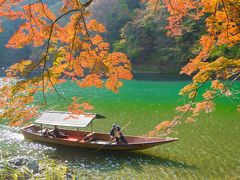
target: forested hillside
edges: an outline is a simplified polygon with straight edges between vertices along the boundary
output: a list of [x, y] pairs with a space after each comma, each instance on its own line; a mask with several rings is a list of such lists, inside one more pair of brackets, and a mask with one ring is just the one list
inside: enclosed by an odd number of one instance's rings
[[93, 17], [107, 26], [107, 32], [104, 37], [111, 43], [114, 51], [119, 51], [124, 52], [128, 55], [132, 62], [134, 71], [143, 72], [162, 72], [166, 73], [179, 72], [180, 69], [191, 56], [193, 56], [192, 49], [200, 36], [199, 32], [205, 31], [204, 30], [203, 26], [194, 24], [194, 22], [188, 22], [189, 30], [180, 38], [174, 38], [167, 36], [165, 26], [166, 28], [168, 15], [165, 9], [163, 9], [159, 12], [152, 12], [137, 0], [118, 0], [120, 1], [112, 0], [111, 1], [105, 0], [98, 0], [92, 7]]
[[0, 66], [2, 69], [5, 68], [14, 63], [20, 59], [24, 59], [28, 58], [31, 53], [31, 49], [29, 48], [17, 49], [13, 49], [5, 48], [5, 44], [7, 44], [8, 40], [17, 29], [20, 24], [20, 22], [19, 21], [11, 22], [6, 22], [5, 18], [1, 21], [3, 22], [4, 30], [1, 34], [0, 32]]
[[[4, 19], [0, 19], [0, 23], [2, 23], [3, 28], [3, 32], [0, 33], [0, 66], [2, 70], [5, 69], [16, 62], [17, 62], [22, 59], [29, 59], [31, 56], [31, 59], [39, 55], [40, 52], [36, 53], [38, 52], [33, 51], [31, 47], [29, 46], [21, 49], [17, 49], [7, 48], [5, 46], [10, 38], [18, 29], [20, 24], [22, 23], [21, 20], [10, 21], [5, 18]], [[60, 2], [59, 2], [56, 0], [51, 0], [51, 2], [48, 2], [48, 5], [53, 9], [59, 6], [60, 6]]]
[[180, 68], [194, 55], [194, 49], [196, 48], [198, 39], [199, 39], [200, 35], [204, 30], [203, 24], [195, 24], [194, 22], [188, 21], [188, 29], [183, 36], [174, 38], [166, 35], [167, 31], [165, 28], [167, 24], [167, 12], [163, 8], [161, 12], [156, 13], [145, 8], [136, 10], [136, 13], [132, 20], [126, 23], [126, 24], [121, 30], [121, 40], [117, 41], [114, 45], [114, 49], [119, 51], [123, 51], [132, 59], [136, 69], [135, 70], [142, 72], [150, 71], [157, 72], [172, 73], [179, 72]]
[[[88, 20], [92, 19], [96, 19], [105, 25], [108, 31], [103, 36], [111, 45], [112, 51], [118, 51], [125, 52], [129, 57], [132, 62], [134, 72], [153, 72], [174, 73], [178, 73], [183, 65], [185, 65], [188, 60], [194, 57], [199, 50], [199, 45], [198, 40], [205, 31], [204, 23], [197, 23], [193, 20], [187, 19], [184, 20], [184, 34], [180, 37], [173, 37], [167, 36], [166, 26], [169, 15], [164, 7], [156, 12], [150, 10], [146, 7], [138, 0], [95, 0], [93, 4], [89, 7], [92, 13]], [[30, 58], [34, 60], [38, 56], [38, 52], [33, 52], [29, 46], [22, 49], [8, 49], [4, 47], [10, 37], [17, 29], [20, 23], [19, 21], [6, 22], [3, 18], [4, 32], [0, 33], [0, 52], [1, 56], [0, 65], [2, 67], [7, 67], [20, 59], [26, 59]], [[239, 46], [235, 46], [229, 49], [225, 46], [213, 50], [211, 58], [215, 59], [220, 56], [226, 54], [233, 57], [239, 56], [240, 52]], [[62, 4], [55, 0], [48, 3], [51, 9], [56, 9]], [[201, 21], [204, 22], [204, 16]]]

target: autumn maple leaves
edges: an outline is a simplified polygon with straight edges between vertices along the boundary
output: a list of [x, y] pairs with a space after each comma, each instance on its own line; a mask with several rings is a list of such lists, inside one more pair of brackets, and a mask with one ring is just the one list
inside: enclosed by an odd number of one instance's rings
[[[186, 96], [190, 99], [189, 103], [176, 108], [176, 110], [182, 112], [181, 116], [176, 116], [170, 121], [166, 121], [156, 126], [155, 130], [150, 132], [150, 135], [155, 135], [160, 131], [168, 131], [170, 127], [174, 126], [180, 123], [184, 120], [183, 116], [188, 112], [188, 117], [185, 121], [189, 122], [194, 121], [194, 118], [201, 112], [211, 112], [215, 109], [214, 98], [221, 96], [226, 96], [239, 95], [239, 90], [233, 88], [234, 82], [240, 78], [240, 59], [225, 57], [218, 57], [214, 59], [209, 58], [211, 53], [216, 47], [224, 45], [230, 48], [240, 43], [240, 28], [239, 24], [240, 20], [240, 5], [239, 0], [216, 0], [208, 1], [202, 0], [198, 1], [188, 0], [151, 0], [153, 9], [156, 9], [156, 5], [162, 5], [167, 8], [170, 14], [168, 26], [166, 28], [168, 31], [168, 35], [175, 36], [180, 36], [182, 32], [188, 30], [183, 26], [184, 19], [189, 18], [197, 21], [201, 18], [205, 20], [206, 33], [203, 34], [199, 42], [200, 47], [198, 53], [195, 58], [189, 60], [189, 62], [182, 68], [181, 73], [194, 77], [192, 83], [186, 86], [180, 91], [180, 95]], [[206, 89], [201, 91], [200, 89]]]
[[[85, 4], [81, 4], [79, 1], [71, 0], [63, 0], [62, 5], [55, 14], [48, 5], [39, 0], [30, 4], [21, 0], [15, 0], [14, 2], [2, 1], [0, 9], [0, 15], [13, 19], [22, 19], [23, 22], [18, 29], [13, 35], [6, 46], [9, 48], [22, 48], [29, 45], [35, 47], [41, 52], [37, 60], [24, 60], [11, 66], [7, 72], [7, 78], [12, 78], [17, 79], [17, 83], [9, 84], [1, 89], [2, 94], [4, 94], [4, 100], [2, 100], [2, 108], [5, 112], [1, 115], [11, 120], [11, 125], [18, 125], [32, 118], [28, 115], [36, 115], [36, 106], [33, 105], [35, 93], [41, 91], [46, 102], [45, 94], [51, 89], [60, 95], [55, 85], [65, 82], [66, 79], [70, 79], [82, 88], [94, 86], [100, 88], [105, 87], [115, 92], [122, 86], [121, 78], [129, 80], [132, 78], [130, 62], [125, 54], [117, 52], [109, 53], [109, 44], [103, 40], [102, 34], [106, 28], [95, 20], [84, 20], [90, 14], [85, 8], [93, 1], [89, 1]], [[66, 101], [69, 111], [76, 113], [82, 113], [84, 109], [87, 110], [94, 108], [86, 102], [78, 102], [79, 98], [73, 97], [73, 103]], [[38, 73], [32, 77], [34, 71]], [[35, 113], [26, 113], [27, 110]]]
[[[0, 16], [13, 20], [20, 19], [23, 21], [16, 33], [12, 36], [6, 46], [10, 48], [21, 48], [30, 45], [34, 46], [41, 52], [38, 59], [32, 60], [25, 60], [14, 65], [7, 71], [8, 78], [14, 78], [19, 80], [0, 89], [4, 96], [1, 100], [1, 107], [4, 111], [3, 116], [7, 117], [14, 122], [18, 121], [16, 117], [21, 117], [21, 122], [25, 122], [24, 115], [33, 108], [35, 113], [36, 107], [32, 105], [34, 101], [34, 94], [39, 91], [42, 91], [45, 100], [45, 93], [52, 89], [58, 93], [55, 85], [63, 82], [67, 79], [70, 79], [81, 87], [87, 87], [94, 86], [100, 88], [105, 87], [115, 92], [122, 86], [122, 79], [130, 80], [132, 78], [130, 62], [125, 54], [118, 52], [111, 53], [109, 49], [109, 44], [105, 42], [101, 34], [105, 31], [105, 27], [95, 20], [85, 20], [89, 13], [86, 9], [94, 0], [90, 0], [83, 4], [75, 0], [61, 0], [62, 6], [54, 12], [48, 5], [39, 0], [31, 3], [23, 0], [0, 0]], [[193, 121], [196, 116], [202, 112], [211, 112], [214, 108], [214, 99], [222, 95], [229, 96], [240, 93], [237, 91], [233, 92], [233, 83], [240, 78], [240, 60], [233, 57], [225, 57], [221, 56], [214, 58], [210, 58], [210, 54], [216, 47], [225, 45], [230, 48], [240, 43], [240, 29], [239, 25], [240, 19], [240, 5], [239, 0], [197, 0], [142, 0], [147, 3], [153, 11], [161, 11], [161, 7], [167, 9], [169, 13], [168, 24], [166, 27], [168, 36], [181, 36], [183, 32], [188, 31], [188, 27], [184, 26], [184, 20], [189, 19], [196, 21], [203, 19], [205, 23], [205, 29], [199, 41], [199, 46], [196, 56], [193, 58], [182, 68], [181, 73], [189, 75], [193, 77], [192, 83], [186, 86], [180, 91], [180, 95], [188, 97], [190, 102], [176, 109], [183, 113], [169, 121], [165, 121], [157, 126], [152, 134], [158, 133], [158, 131], [167, 130], [171, 127], [180, 123], [186, 113], [190, 113], [188, 117], [187, 122]], [[73, 103], [68, 105], [71, 111], [76, 111], [80, 108], [86, 109], [93, 108], [89, 104], [77, 103], [77, 98], [73, 98]], [[34, 70], [40, 72], [38, 76], [30, 76]], [[29, 115], [26, 119], [30, 119]]]

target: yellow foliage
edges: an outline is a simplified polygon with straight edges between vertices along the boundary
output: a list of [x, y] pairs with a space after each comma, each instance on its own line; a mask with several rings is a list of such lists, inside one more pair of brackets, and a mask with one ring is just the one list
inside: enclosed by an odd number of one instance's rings
[[192, 119], [194, 118], [188, 117], [186, 121], [186, 122], [190, 123], [188, 122], [194, 122], [196, 120]]
[[193, 83], [191, 84], [189, 84], [185, 86], [185, 87], [181, 89], [179, 95], [183, 95], [192, 91], [196, 89], [197, 87], [197, 85]]
[[213, 80], [212, 83], [211, 87], [214, 89], [219, 90], [223, 90], [224, 88], [224, 87], [223, 83], [219, 82], [219, 80]]
[[215, 93], [215, 91], [208, 91], [210, 90], [207, 91], [202, 95], [205, 100], [209, 100], [209, 99], [213, 98], [213, 96]]

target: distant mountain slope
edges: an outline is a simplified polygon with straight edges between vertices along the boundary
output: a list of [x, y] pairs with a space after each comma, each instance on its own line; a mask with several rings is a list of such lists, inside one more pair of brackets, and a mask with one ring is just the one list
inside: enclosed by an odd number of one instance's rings
[[[142, 4], [140, 0], [94, 0], [93, 4], [89, 8], [92, 15], [86, 19], [96, 19], [105, 25], [107, 29], [107, 32], [103, 34], [104, 39], [109, 42], [113, 51], [118, 51], [125, 52], [132, 61], [134, 71], [143, 72], [161, 72], [166, 73], [179, 72], [181, 67], [199, 51], [199, 46], [198, 42], [199, 38], [205, 31], [204, 23], [196, 23], [189, 19], [185, 19], [184, 25], [186, 29], [183, 36], [175, 38], [167, 36], [165, 27], [167, 24], [168, 13], [164, 8], [158, 13], [149, 10]], [[0, 69], [3, 67], [7, 67], [16, 62], [22, 59], [35, 59], [39, 56], [36, 50], [34, 50], [30, 47], [26, 47], [22, 49], [8, 49], [4, 47], [8, 40], [17, 29], [21, 22], [20, 20], [14, 21], [9, 21], [6, 19], [1, 19], [4, 27], [4, 32], [0, 33]], [[215, 59], [220, 56], [225, 55], [223, 56], [239, 57], [240, 51], [240, 45], [230, 48], [225, 46], [215, 49], [211, 54], [210, 59]], [[57, 14], [57, 10], [63, 4], [58, 0], [53, 0], [49, 1], [45, 0], [53, 11]], [[204, 17], [201, 21], [204, 22]]]

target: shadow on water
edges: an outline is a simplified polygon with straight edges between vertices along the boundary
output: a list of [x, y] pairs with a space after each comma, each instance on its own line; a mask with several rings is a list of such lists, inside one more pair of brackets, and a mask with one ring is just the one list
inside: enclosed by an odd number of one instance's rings
[[[153, 154], [144, 151], [121, 152], [123, 151], [100, 151], [83, 149], [58, 145], [48, 144], [24, 139], [22, 135], [18, 129], [11, 128], [1, 125], [0, 130], [4, 133], [0, 136], [1, 142], [0, 140], [0, 145], [4, 146], [3, 151], [7, 150], [11, 147], [12, 149], [10, 157], [24, 154], [30, 156], [37, 158], [42, 158], [47, 157], [57, 161], [66, 163], [67, 166], [79, 169], [86, 169], [92, 171], [98, 170], [102, 172], [106, 172], [119, 170], [127, 168], [131, 169], [137, 172], [144, 172], [143, 169], [149, 166], [157, 166], [165, 168], [176, 169], [183, 169], [194, 170], [198, 168], [194, 165], [185, 162], [177, 157], [174, 158], [157, 156]], [[19, 148], [21, 151], [17, 152]]]
[[[181, 75], [177, 73], [166, 73], [148, 72], [133, 72], [133, 79], [136, 80], [142, 80], [159, 81], [187, 81], [191, 80], [191, 77], [185, 75]], [[33, 73], [32, 71], [31, 77], [36, 76], [42, 75], [40, 71], [34, 71]], [[6, 76], [5, 71], [4, 71], [0, 69], [0, 77], [4, 77]]]
[[63, 161], [67, 162], [71, 165], [73, 164], [77, 166], [83, 165], [89, 169], [99, 169], [102, 171], [110, 171], [122, 169], [126, 167], [132, 169], [136, 171], [142, 171], [142, 166], [145, 165], [159, 166], [173, 168], [179, 168], [192, 170], [196, 170], [197, 168], [196, 166], [187, 163], [181, 160], [173, 160], [166, 157], [161, 157], [139, 151], [126, 152], [116, 151], [105, 151], [107, 150], [96, 152], [96, 150], [85, 150], [72, 147], [59, 146], [55, 146], [56, 148], [54, 153], [50, 158], [56, 159], [60, 159]]
[[135, 72], [133, 75], [134, 79], [137, 80], [154, 81], [190, 81], [191, 79], [191, 77], [185, 75], [181, 75], [177, 73], [171, 73], [173, 74], [169, 73], [139, 73]]

